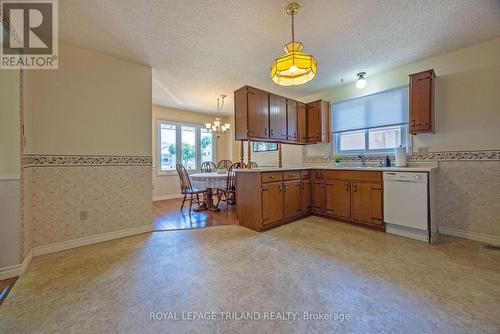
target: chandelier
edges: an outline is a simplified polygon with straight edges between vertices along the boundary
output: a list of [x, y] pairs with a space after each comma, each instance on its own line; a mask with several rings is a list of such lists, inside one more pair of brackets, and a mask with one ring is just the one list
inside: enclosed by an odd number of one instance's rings
[[270, 75], [273, 81], [277, 84], [285, 86], [301, 85], [315, 78], [317, 62], [312, 55], [302, 53], [303, 45], [301, 42], [296, 42], [294, 37], [294, 16], [300, 11], [300, 6], [296, 3], [290, 3], [286, 8], [286, 13], [291, 16], [292, 41], [286, 44], [284, 50], [287, 53], [274, 61], [271, 68]]
[[209, 129], [212, 133], [216, 134], [217, 138], [218, 138], [229, 130], [231, 125], [230, 123], [221, 124], [221, 112], [224, 105], [224, 101], [226, 97], [226, 95], [221, 95], [221, 96], [217, 98], [217, 116], [214, 121], [212, 125], [212, 123], [205, 123], [206, 129]]

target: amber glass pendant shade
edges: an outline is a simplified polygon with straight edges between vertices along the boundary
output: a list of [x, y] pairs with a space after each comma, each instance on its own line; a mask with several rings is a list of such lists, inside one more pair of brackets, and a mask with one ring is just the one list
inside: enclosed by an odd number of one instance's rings
[[305, 84], [310, 81], [316, 76], [317, 68], [317, 63], [313, 56], [303, 53], [302, 54], [303, 44], [295, 41], [294, 24], [294, 16], [300, 11], [300, 5], [296, 3], [290, 3], [286, 9], [286, 13], [291, 16], [291, 21], [292, 41], [286, 44], [284, 50], [286, 54], [278, 58], [273, 62], [270, 73], [271, 79], [277, 84], [285, 86], [292, 86]]
[[285, 45], [285, 55], [275, 60], [272, 65], [270, 74], [273, 81], [277, 84], [285, 86], [301, 85], [315, 78], [317, 65], [313, 56], [301, 52], [303, 48], [303, 44], [299, 42], [291, 42]]

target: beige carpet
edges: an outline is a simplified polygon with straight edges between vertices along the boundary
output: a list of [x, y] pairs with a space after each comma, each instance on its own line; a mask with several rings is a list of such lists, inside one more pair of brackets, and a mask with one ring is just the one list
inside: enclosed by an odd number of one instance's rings
[[[236, 226], [221, 226], [196, 230], [160, 232], [127, 238], [35, 258], [0, 309], [0, 332], [5, 333], [206, 333], [382, 333], [441, 333], [500, 332], [500, 252], [483, 248], [480, 243], [444, 237], [439, 244], [431, 246], [424, 243], [348, 225], [311, 217], [261, 234]], [[327, 314], [335, 319], [307, 320], [304, 313], [317, 316]], [[162, 317], [177, 317], [177, 320], [157, 320]], [[189, 320], [202, 315], [206, 320]], [[252, 316], [258, 320], [241, 319]], [[187, 312], [215, 312], [202, 314]]]

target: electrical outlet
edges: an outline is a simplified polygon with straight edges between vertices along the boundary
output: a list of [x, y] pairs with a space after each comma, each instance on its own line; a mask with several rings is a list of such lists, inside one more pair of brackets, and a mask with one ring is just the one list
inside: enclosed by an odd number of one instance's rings
[[88, 218], [88, 211], [84, 210], [83, 210], [81, 211], [80, 212], [80, 220], [87, 220]]

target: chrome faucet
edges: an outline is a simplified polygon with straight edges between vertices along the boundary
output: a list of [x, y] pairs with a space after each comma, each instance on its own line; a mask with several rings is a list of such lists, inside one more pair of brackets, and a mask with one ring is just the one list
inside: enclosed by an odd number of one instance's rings
[[366, 165], [366, 158], [364, 154], [359, 154], [358, 157], [361, 161], [362, 167], [365, 167]]

